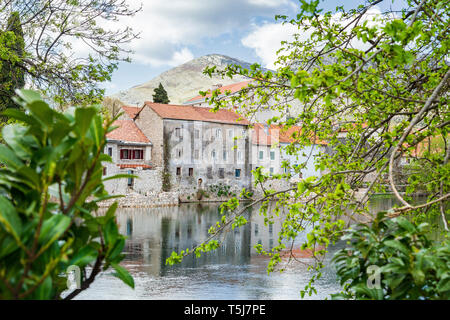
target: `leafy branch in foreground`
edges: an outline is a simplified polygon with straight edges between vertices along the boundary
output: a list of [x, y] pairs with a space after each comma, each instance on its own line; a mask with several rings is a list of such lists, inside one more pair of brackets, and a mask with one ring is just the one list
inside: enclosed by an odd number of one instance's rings
[[111, 125], [114, 119], [103, 119], [99, 107], [71, 108], [64, 113], [57, 112], [49, 107], [35, 91], [19, 90], [16, 101], [26, 112], [15, 109], [8, 109], [3, 114], [19, 122], [3, 127], [2, 134], [5, 144], [0, 144], [0, 299], [62, 299], [61, 295], [67, 288], [67, 271], [70, 266], [77, 266], [81, 272], [81, 287], [67, 293], [64, 299], [71, 299], [89, 287], [99, 273], [111, 267], [117, 271], [116, 276], [133, 288], [133, 279], [119, 263], [124, 257], [121, 253], [125, 243], [125, 237], [119, 234], [115, 216], [117, 202], [110, 206], [104, 215], [98, 214], [98, 202], [111, 198], [104, 189], [102, 162], [111, 161], [110, 157], [103, 153], [107, 133], [113, 129]]
[[[253, 171], [255, 188], [260, 188], [264, 197], [276, 191], [277, 196], [261, 199], [260, 212], [270, 224], [274, 215], [283, 214], [284, 221], [279, 236], [278, 246], [272, 249], [269, 272], [281, 261], [277, 252], [309, 226], [306, 239], [300, 249], [310, 249], [319, 262], [311, 282], [303, 292], [313, 293], [313, 282], [320, 276], [321, 262], [329, 247], [341, 239], [347, 225], [362, 222], [370, 225], [375, 219], [376, 213], [370, 211], [370, 199], [373, 194], [390, 192], [400, 204], [390, 209], [386, 218], [393, 218], [408, 215], [415, 227], [426, 220], [439, 235], [438, 242], [448, 237], [448, 201], [450, 194], [450, 116], [448, 91], [450, 82], [448, 22], [450, 9], [449, 2], [434, 0], [406, 0], [401, 11], [379, 10], [373, 6], [390, 8], [387, 0], [376, 0], [347, 11], [342, 6], [327, 12], [319, 8], [319, 1], [300, 0], [301, 13], [292, 19], [286, 16], [277, 16], [278, 20], [298, 28], [291, 41], [284, 41], [278, 53], [277, 70], [266, 72], [258, 63], [247, 69], [233, 64], [220, 71], [215, 67], [204, 69], [205, 74], [226, 77], [245, 76], [254, 81], [240, 91], [221, 96], [215, 91], [207, 99], [214, 109], [235, 108], [248, 119], [268, 110], [274, 115], [267, 123], [282, 131], [296, 126], [302, 130], [291, 136], [292, 143], [283, 149], [290, 155], [301, 155], [308, 149], [315, 150], [317, 141], [325, 141], [326, 149], [306, 158], [322, 174], [297, 182], [292, 180], [289, 174], [266, 176], [259, 171]], [[405, 182], [401, 178], [405, 171], [403, 164], [408, 159], [429, 164], [425, 192], [416, 173], [411, 173]], [[266, 188], [271, 180], [281, 180], [294, 186], [281, 191]], [[285, 170], [298, 172], [306, 163], [299, 166], [286, 160], [283, 164]], [[425, 148], [427, 141], [442, 140], [442, 147]], [[426, 201], [416, 204], [414, 197], [419, 194], [425, 195]], [[433, 251], [434, 242], [424, 242]], [[269, 199], [276, 203], [271, 208]], [[380, 252], [386, 249], [380, 245]]]
[[[338, 251], [333, 259], [336, 264], [338, 278], [345, 288], [344, 293], [333, 295], [334, 299], [344, 298], [359, 299], [442, 299], [448, 300], [450, 296], [450, 241], [447, 237], [441, 244], [433, 243], [429, 238], [429, 224], [424, 222], [418, 225], [414, 225], [404, 217], [399, 217], [392, 219], [385, 219], [386, 213], [381, 212], [372, 226], [358, 225], [347, 232], [343, 240], [349, 240], [347, 247]], [[376, 282], [372, 283], [371, 275], [366, 271], [371, 267], [377, 266], [377, 270], [373, 277], [379, 277], [378, 286]]]

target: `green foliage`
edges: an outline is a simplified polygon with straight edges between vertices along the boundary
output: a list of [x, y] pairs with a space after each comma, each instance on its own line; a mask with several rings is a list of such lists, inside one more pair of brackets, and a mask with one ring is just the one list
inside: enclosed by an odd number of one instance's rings
[[[17, 106], [12, 99], [15, 94], [15, 90], [22, 88], [25, 84], [25, 74], [21, 64], [24, 57], [24, 45], [23, 33], [18, 12], [12, 12], [7, 22], [7, 29], [4, 31], [0, 30], [0, 112], [8, 108], [17, 108]], [[0, 120], [5, 121], [4, 116]]]
[[104, 215], [98, 213], [98, 202], [111, 198], [103, 188], [103, 162], [111, 161], [110, 157], [103, 153], [107, 133], [112, 129], [111, 125], [114, 119], [104, 119], [99, 111], [99, 106], [71, 108], [64, 113], [57, 112], [49, 107], [35, 91], [21, 90], [15, 99], [27, 112], [9, 108], [3, 113], [19, 122], [4, 127], [2, 132], [5, 143], [0, 145], [0, 299], [61, 299], [61, 293], [67, 289], [67, 269], [71, 266], [78, 266], [81, 271], [81, 288], [70, 292], [66, 298], [72, 298], [91, 284], [100, 272], [112, 266], [116, 271], [116, 276], [133, 288], [133, 280], [125, 269], [117, 265], [125, 257], [121, 253], [125, 243], [125, 237], [119, 234], [115, 213], [117, 203], [112, 204]]
[[213, 184], [208, 186], [209, 191], [212, 193], [216, 194], [217, 197], [225, 196], [225, 197], [234, 195], [233, 194], [232, 190], [231, 192], [231, 187], [230, 185], [226, 185], [222, 183], [217, 183], [219, 184]]
[[160, 82], [158, 88], [155, 88], [154, 91], [153, 98], [153, 102], [158, 103], [167, 104], [170, 102], [166, 91], [162, 85]]
[[[117, 69], [118, 63], [130, 61], [129, 52], [123, 45], [137, 37], [130, 27], [120, 29], [112, 27], [105, 29], [105, 25], [119, 17], [132, 16], [141, 8], [132, 9], [130, 5], [124, 1], [108, 0], [97, 1], [89, 0], [68, 1], [64, 0], [44, 1], [32, 1], [12, 0], [0, 6], [0, 90], [0, 97], [11, 97], [14, 93], [14, 89], [23, 87], [25, 77], [29, 87], [38, 89], [43, 95], [57, 103], [62, 108], [72, 104], [86, 105], [100, 102], [104, 92], [99, 83], [111, 80], [112, 72]], [[80, 51], [80, 44], [90, 51], [82, 57], [74, 51]], [[11, 100], [7, 100], [9, 108]]]
[[[411, 299], [450, 299], [450, 242], [447, 234], [443, 241], [434, 242], [429, 239], [429, 225], [425, 223], [415, 225], [402, 216], [391, 220], [385, 219], [383, 214], [380, 214], [378, 219], [370, 226], [361, 224], [347, 231], [343, 239], [349, 241], [347, 246], [337, 252], [333, 258], [336, 266], [338, 279], [345, 289], [342, 293], [332, 296], [336, 299]], [[370, 266], [376, 266], [376, 273], [371, 274], [368, 271]], [[377, 275], [380, 279], [378, 288], [374, 279]]]
[[[285, 149], [289, 155], [308, 158], [302, 166], [311, 165], [317, 170], [316, 176], [293, 184], [290, 174], [267, 176], [261, 167], [253, 171], [254, 188], [260, 188], [262, 196], [253, 200], [252, 205], [260, 204], [260, 211], [266, 225], [273, 223], [274, 217], [284, 213], [277, 246], [267, 252], [259, 247], [259, 252], [271, 257], [267, 271], [275, 270], [280, 261], [280, 252], [288, 242], [294, 243], [295, 238], [302, 233], [307, 234], [300, 248], [312, 250], [317, 269], [302, 294], [314, 294], [313, 283], [319, 278], [323, 259], [329, 248], [341, 239], [346, 225], [363, 222], [369, 225], [375, 221], [376, 213], [370, 211], [369, 200], [374, 193], [391, 193], [401, 205], [390, 207], [387, 219], [411, 213], [411, 224], [417, 229], [423, 221], [428, 221], [433, 230], [448, 233], [448, 200], [450, 196], [450, 108], [448, 91], [450, 81], [448, 22], [449, 2], [434, 0], [401, 2], [401, 13], [386, 9], [376, 16], [369, 12], [375, 4], [387, 9], [391, 0], [371, 1], [349, 10], [339, 7], [334, 11], [325, 12], [320, 7], [320, 1], [301, 0], [298, 14], [294, 18], [278, 15], [276, 19], [296, 30], [289, 41], [283, 41], [281, 49], [277, 53], [276, 70], [268, 72], [256, 63], [247, 69], [239, 65], [229, 65], [220, 71], [217, 67], [206, 68], [203, 74], [229, 78], [244, 76], [252, 80], [246, 88], [235, 93], [222, 96], [214, 92], [206, 99], [214, 110], [233, 108], [248, 119], [257, 118], [264, 109], [277, 115], [266, 121], [285, 130], [299, 129], [289, 137], [291, 142]], [[230, 210], [212, 231], [210, 235], [217, 237], [241, 215], [241, 209], [230, 202]], [[417, 153], [425, 142], [439, 138], [443, 141], [439, 153], [433, 145], [429, 151]], [[406, 158], [417, 158], [415, 172], [409, 172], [400, 161]], [[416, 204], [410, 196], [425, 190], [427, 194], [425, 203]], [[298, 173], [302, 168], [287, 160], [282, 163], [284, 169]], [[284, 189], [272, 190], [267, 186], [275, 179], [283, 180]], [[442, 252], [431, 248], [424, 257], [427, 261]], [[429, 285], [430, 292], [438, 288], [435, 282]], [[380, 228], [376, 237], [384, 237]], [[422, 248], [429, 248], [425, 241]], [[404, 187], [408, 193], [401, 194]], [[403, 270], [406, 278], [409, 271]], [[413, 245], [405, 240], [405, 245]]]

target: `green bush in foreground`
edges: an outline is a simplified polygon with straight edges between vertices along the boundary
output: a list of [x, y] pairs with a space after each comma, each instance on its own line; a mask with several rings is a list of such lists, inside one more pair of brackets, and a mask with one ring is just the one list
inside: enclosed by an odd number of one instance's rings
[[347, 234], [343, 239], [351, 240], [347, 247], [338, 251], [333, 259], [336, 265], [338, 279], [345, 289], [342, 293], [333, 296], [333, 298], [355, 299], [450, 299], [450, 242], [448, 238], [438, 244], [428, 239], [429, 223], [422, 223], [416, 226], [403, 217], [399, 217], [391, 220], [385, 218], [381, 213], [371, 226], [361, 224], [349, 230]]
[[[119, 234], [115, 218], [116, 203], [109, 207], [105, 215], [96, 215], [97, 202], [110, 198], [103, 187], [102, 162], [111, 161], [110, 157], [103, 153], [106, 133], [112, 130], [111, 124], [114, 119], [103, 119], [98, 107], [72, 108], [64, 113], [57, 112], [49, 107], [36, 92], [21, 89], [16, 100], [27, 112], [14, 109], [7, 109], [3, 115], [16, 119], [18, 123], [5, 126], [1, 132], [5, 145], [0, 145], [0, 299], [61, 299], [61, 293], [68, 289], [67, 269], [79, 269], [81, 281], [77, 289], [67, 292], [65, 298], [69, 300], [88, 287], [99, 273], [111, 267], [116, 271], [115, 275], [134, 288], [133, 278], [119, 263], [123, 258], [122, 251], [126, 238]], [[119, 178], [115, 176], [106, 179]]]

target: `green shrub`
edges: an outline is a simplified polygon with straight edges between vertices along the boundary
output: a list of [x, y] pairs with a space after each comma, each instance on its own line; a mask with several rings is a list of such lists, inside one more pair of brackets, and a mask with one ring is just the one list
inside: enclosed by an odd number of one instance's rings
[[74, 266], [80, 270], [81, 286], [68, 294], [66, 298], [71, 299], [91, 284], [99, 273], [111, 267], [116, 271], [115, 275], [133, 288], [133, 279], [119, 263], [124, 257], [121, 253], [125, 243], [125, 237], [119, 234], [115, 216], [117, 203], [112, 204], [104, 215], [97, 214], [98, 202], [110, 198], [104, 188], [103, 181], [128, 176], [124, 175], [103, 178], [103, 162], [112, 160], [103, 151], [107, 133], [113, 129], [111, 125], [114, 119], [103, 119], [98, 107], [70, 108], [66, 113], [59, 113], [49, 107], [36, 92], [21, 89], [16, 100], [27, 112], [11, 109], [5, 111], [5, 115], [18, 121], [18, 123], [5, 126], [1, 132], [5, 143], [0, 145], [0, 299], [61, 299], [61, 293], [67, 289], [67, 268]]
[[[338, 278], [345, 289], [339, 294], [333, 296], [333, 298], [356, 299], [450, 299], [450, 243], [448, 236], [441, 242], [434, 242], [428, 239], [429, 227], [428, 223], [422, 223], [416, 226], [402, 216], [391, 220], [383, 218], [383, 212], [371, 226], [361, 224], [354, 228], [349, 230], [343, 239], [351, 240], [348, 246], [335, 254], [333, 260], [336, 265]], [[369, 272], [371, 265], [375, 272]], [[375, 278], [379, 277], [378, 287]]]

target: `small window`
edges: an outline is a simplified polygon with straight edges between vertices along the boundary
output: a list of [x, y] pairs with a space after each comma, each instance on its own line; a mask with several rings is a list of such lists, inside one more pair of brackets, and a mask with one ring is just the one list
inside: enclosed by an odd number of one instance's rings
[[243, 152], [239, 151], [238, 150], [237, 155], [238, 160], [242, 160], [242, 153]]
[[264, 159], [264, 151], [259, 151], [259, 159], [262, 160]]
[[241, 169], [235, 169], [235, 177], [238, 178], [240, 177], [241, 173]]
[[188, 176], [193, 176], [194, 174], [194, 169], [193, 168], [189, 168], [188, 174], [190, 175]]
[[228, 129], [228, 134], [229, 138], [233, 138], [234, 137], [234, 133], [232, 129], [230, 129], [229, 131]]
[[273, 175], [274, 173], [274, 169], [272, 166], [270, 169], [270, 175]]
[[194, 136], [197, 140], [200, 136], [200, 131], [197, 129], [196, 128], [194, 132]]
[[143, 150], [133, 150], [133, 159], [143, 159]]
[[219, 128], [217, 129], [216, 130], [216, 137], [219, 138], [221, 137], [221, 129]]
[[[132, 187], [134, 183], [134, 179], [133, 177], [129, 177], [128, 180], [128, 186], [131, 187]], [[128, 174], [132, 175], [134, 173], [131, 169], [130, 171], [129, 169]]]
[[215, 160], [216, 158], [216, 151], [214, 150], [212, 150], [211, 155], [212, 159]]
[[112, 148], [113, 147], [109, 147], [108, 150], [108, 154], [111, 158], [112, 156], [112, 151], [113, 153]]
[[223, 160], [226, 161], [227, 159], [228, 152], [227, 151], [223, 151]]
[[176, 170], [176, 174], [177, 176], [181, 176], [181, 167], [177, 167]]
[[275, 160], [275, 151], [271, 151], [270, 154], [270, 158], [271, 160]]
[[131, 159], [131, 154], [130, 150], [126, 149], [121, 149], [120, 152], [120, 159]]
[[224, 168], [219, 168], [219, 178], [224, 178]]
[[195, 150], [194, 151], [194, 159], [199, 159], [199, 150], [197, 149]]
[[177, 149], [177, 157], [180, 158], [182, 157], [182, 149]]
[[181, 128], [175, 128], [175, 136], [179, 138], [180, 138], [182, 137], [182, 133]]
[[105, 167], [103, 167], [103, 175], [106, 175], [107, 173], [107, 168]]

